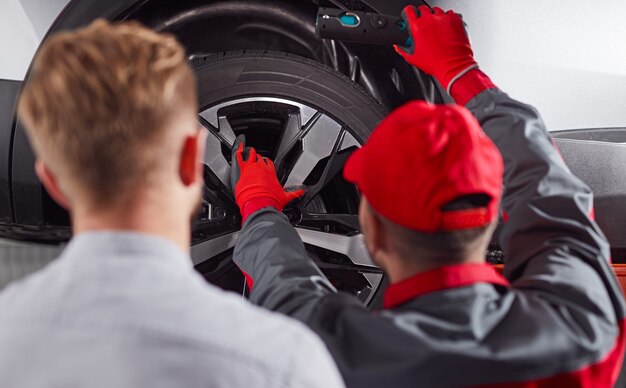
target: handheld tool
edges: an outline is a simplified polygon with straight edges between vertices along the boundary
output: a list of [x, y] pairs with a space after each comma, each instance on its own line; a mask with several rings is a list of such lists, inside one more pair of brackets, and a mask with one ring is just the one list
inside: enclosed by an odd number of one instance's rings
[[[408, 47], [412, 44], [407, 24], [402, 18], [374, 13], [363, 12], [321, 7], [319, 8], [316, 23], [316, 33], [319, 38], [328, 39], [334, 39], [344, 41], [370, 44], [393, 45], [395, 44]], [[421, 1], [422, 5], [427, 5], [425, 2]]]

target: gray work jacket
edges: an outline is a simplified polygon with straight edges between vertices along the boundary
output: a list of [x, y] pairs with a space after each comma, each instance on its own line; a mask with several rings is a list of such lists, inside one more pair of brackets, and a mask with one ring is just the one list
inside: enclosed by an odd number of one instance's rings
[[167, 240], [142, 234], [101, 232], [81, 234], [73, 239], [59, 258], [42, 270], [6, 288], [0, 295], [0, 388], [75, 387], [129, 388], [152, 387], [268, 387], [342, 387], [343, 383], [335, 365], [322, 342], [301, 323], [256, 307], [232, 293], [226, 293], [210, 285], [194, 271], [189, 256]]
[[533, 107], [520, 103], [496, 89], [482, 92], [466, 104], [499, 149], [505, 162], [503, 209], [509, 216], [499, 240], [506, 257], [503, 278], [485, 264], [449, 267], [422, 274], [389, 288], [386, 295], [387, 310], [371, 312], [350, 296], [338, 293], [309, 258], [298, 235], [285, 216], [271, 209], [263, 209], [248, 217], [234, 252], [234, 260], [253, 280], [251, 302], [296, 317], [314, 329], [330, 348], [349, 387], [452, 387], [467, 386], [546, 387], [610, 387], [616, 380], [624, 355], [624, 299], [609, 263], [609, 244], [591, 216], [593, 201], [591, 190], [569, 171], [555, 149], [540, 117]]

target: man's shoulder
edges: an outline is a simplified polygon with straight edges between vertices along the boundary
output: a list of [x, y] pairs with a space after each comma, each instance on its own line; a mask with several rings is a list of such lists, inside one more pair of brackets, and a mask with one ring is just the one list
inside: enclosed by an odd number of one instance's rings
[[43, 291], [54, 286], [55, 279], [59, 278], [55, 275], [57, 268], [62, 264], [57, 260], [53, 260], [41, 269], [9, 282], [4, 288], [0, 289], [0, 306], [5, 305], [9, 305], [13, 307], [19, 306], [23, 302], [27, 301], [34, 298], [38, 300], [47, 294]]
[[240, 356], [250, 365], [265, 371], [271, 375], [279, 376], [286, 386], [312, 387], [317, 386], [343, 386], [342, 380], [334, 362], [323, 342], [306, 326], [300, 322], [282, 315], [264, 310], [245, 301], [233, 299], [229, 295], [224, 298], [219, 317], [215, 317], [219, 322], [213, 338], [208, 340], [207, 351], [211, 354], [215, 353], [211, 348], [217, 341], [222, 349], [226, 348], [237, 365]]
[[[81, 333], [81, 338], [108, 338], [107, 345], [111, 352], [127, 353], [131, 349], [139, 355], [144, 354], [162, 355], [177, 354], [175, 365], [206, 363], [232, 370], [241, 369], [242, 376], [264, 376], [270, 386], [279, 386], [276, 382], [308, 380], [306, 376], [300, 376], [306, 360], [310, 360], [310, 368], [331, 378], [337, 373], [330, 357], [322, 342], [303, 324], [290, 318], [256, 307], [236, 294], [224, 291], [207, 283], [194, 273], [173, 277], [163, 288], [156, 285], [150, 290], [134, 289], [123, 292], [112, 287], [108, 289], [86, 288], [88, 296], [72, 297], [64, 303], [58, 299], [68, 294], [59, 290], [73, 288], [77, 293], [85, 280], [59, 280], [66, 275], [67, 268], [49, 267], [13, 285], [0, 294], [0, 304], [14, 311], [0, 318], [0, 324], [13, 339], [26, 342], [46, 341], [52, 333], [59, 338], [67, 338], [66, 344], [76, 341], [75, 333]], [[46, 286], [50, 281], [59, 283], [56, 290], [45, 295]], [[81, 352], [80, 348], [66, 347], [66, 353]], [[202, 371], [191, 368], [190, 374], [204, 375]], [[39, 294], [43, 302], [32, 303]], [[46, 308], [52, 304], [57, 308]], [[34, 332], [37, 339], [31, 337]]]
[[[230, 365], [235, 368], [244, 367], [252, 373], [261, 373], [268, 377], [282, 381], [288, 381], [299, 386], [324, 386], [309, 381], [316, 381], [309, 375], [320, 374], [319, 381], [326, 381], [331, 386], [336, 386], [335, 381], [341, 381], [331, 357], [323, 343], [310, 329], [300, 322], [280, 314], [265, 310], [253, 305], [235, 293], [227, 292], [210, 285], [198, 285], [188, 295], [188, 304], [175, 304], [170, 321], [150, 327], [154, 333], [166, 342], [173, 341], [181, 348], [190, 350], [189, 354], [195, 353], [201, 358], [214, 361], [217, 357], [222, 365]], [[303, 371], [308, 364], [309, 372]]]
[[289, 353], [291, 348], [298, 348], [300, 344], [309, 343], [319, 341], [314, 333], [306, 326], [297, 320], [263, 309], [252, 304], [240, 296], [230, 292], [223, 291], [212, 286], [208, 285], [205, 291], [196, 296], [197, 300], [190, 309], [190, 319], [194, 326], [196, 322], [202, 322], [214, 328], [215, 332], [236, 333], [232, 338], [221, 338], [221, 341], [235, 345], [243, 343], [262, 343], [266, 345], [265, 349], [275, 347], [282, 348], [283, 353]]

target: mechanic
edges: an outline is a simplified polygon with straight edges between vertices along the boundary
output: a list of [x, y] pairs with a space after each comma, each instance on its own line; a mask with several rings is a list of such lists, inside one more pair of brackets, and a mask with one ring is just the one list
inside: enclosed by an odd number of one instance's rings
[[74, 236], [59, 258], [41, 271], [6, 288], [0, 295], [0, 387], [269, 387], [344, 387], [340, 373], [323, 343], [304, 324], [263, 310], [209, 284], [194, 270], [189, 254], [192, 217], [196, 214], [204, 184], [202, 162], [206, 130], [198, 129], [195, 80], [182, 47], [171, 35], [155, 33], [135, 23], [112, 24], [98, 20], [86, 28], [50, 37], [37, 54], [28, 82], [19, 98], [19, 111], [37, 156], [36, 172], [51, 196], [70, 211]]
[[[613, 387], [624, 357], [624, 299], [609, 264], [609, 244], [592, 218], [592, 194], [589, 188], [567, 170], [537, 112], [530, 106], [515, 101], [496, 88], [489, 78], [477, 67], [461, 17], [449, 10], [407, 7], [404, 12], [414, 43], [410, 51], [395, 48], [408, 62], [436, 78], [459, 105], [432, 105], [425, 102], [410, 102], [390, 114], [375, 130], [367, 143], [348, 160], [343, 175], [362, 191], [359, 218], [364, 240], [374, 262], [385, 270], [391, 284], [385, 293], [385, 310], [372, 313], [351, 296], [339, 293], [308, 257], [301, 240], [280, 209], [303, 192], [286, 193], [278, 182], [270, 161], [261, 158], [240, 139], [235, 151], [232, 182], [245, 221], [233, 259], [247, 275], [252, 290], [250, 299], [257, 304], [302, 320], [321, 336], [334, 356], [349, 387], [437, 387], [460, 386], [561, 387]], [[506, 255], [503, 277], [485, 262], [485, 254], [497, 220], [503, 179], [505, 189], [501, 206], [508, 216], [499, 240]]]

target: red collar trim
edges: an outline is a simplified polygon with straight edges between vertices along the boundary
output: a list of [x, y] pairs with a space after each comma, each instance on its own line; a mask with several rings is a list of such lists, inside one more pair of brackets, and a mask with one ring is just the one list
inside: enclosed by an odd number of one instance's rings
[[494, 266], [484, 263], [479, 264], [466, 264], [442, 267], [426, 272], [419, 273], [409, 278], [389, 286], [385, 293], [384, 302], [384, 308], [392, 308], [404, 303], [419, 296], [436, 291], [466, 286], [477, 283], [489, 283], [504, 286], [509, 286], [509, 282], [495, 270]]

